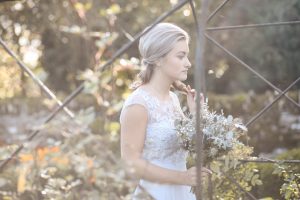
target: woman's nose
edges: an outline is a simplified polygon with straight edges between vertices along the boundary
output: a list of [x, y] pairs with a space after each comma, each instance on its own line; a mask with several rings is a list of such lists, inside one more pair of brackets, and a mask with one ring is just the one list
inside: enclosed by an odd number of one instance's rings
[[191, 64], [189, 60], [187, 58], [187, 63], [186, 67], [189, 68], [191, 67]]

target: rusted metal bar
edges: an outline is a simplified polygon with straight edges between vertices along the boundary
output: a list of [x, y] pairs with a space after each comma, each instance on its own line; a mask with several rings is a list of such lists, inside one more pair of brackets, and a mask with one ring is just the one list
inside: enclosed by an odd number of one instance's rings
[[248, 127], [249, 126], [261, 116], [268, 110], [272, 107], [273, 103], [274, 104], [287, 92], [298, 82], [299, 82], [300, 78], [299, 76], [295, 81], [291, 84], [282, 92], [280, 93], [282, 94], [277, 95], [275, 99], [270, 103], [266, 106], [258, 113], [245, 124]]
[[[238, 161], [245, 163], [249, 162], [258, 163], [280, 163], [295, 164], [300, 164], [300, 160], [277, 160], [265, 158], [256, 158], [252, 159], [238, 159]], [[226, 161], [223, 159], [219, 159], [216, 161]]]
[[10, 2], [17, 1], [22, 1], [20, 0], [0, 0], [0, 3]]
[[170, 11], [166, 12], [156, 19], [152, 24], [147, 31], [138, 33], [134, 38], [134, 39], [126, 44], [117, 51], [112, 58], [107, 61], [104, 65], [96, 68], [96, 70], [104, 71], [102, 70], [104, 70], [110, 65], [120, 56], [126, 52], [132, 45], [134, 43], [143, 35], [149, 31], [156, 25], [161, 22], [176, 11], [186, 4], [189, 0], [184, 0], [182, 1], [181, 1], [173, 7]]
[[[236, 60], [243, 66], [256, 75], [271, 87], [278, 92], [281, 93], [282, 91], [269, 81], [261, 75], [251, 67], [240, 59], [227, 49], [211, 37], [206, 34], [207, 39], [217, 46], [218, 47], [229, 55]], [[299, 108], [300, 108], [300, 105], [287, 95], [285, 94], [284, 96], [291, 102]]]
[[207, 24], [217, 13], [218, 12], [226, 5], [227, 2], [228, 4], [229, 0], [226, 0], [222, 2], [216, 9], [216, 10], [213, 11], [209, 16], [207, 20]]
[[241, 191], [247, 195], [250, 199], [254, 200], [258, 200], [254, 195], [247, 191], [235, 180], [231, 177], [229, 176], [224, 172], [221, 173], [226, 177], [224, 178], [226, 178], [232, 183], [236, 185], [240, 191]]
[[[48, 87], [32, 72], [16, 55], [5, 43], [0, 36], [0, 43], [4, 49], [17, 63], [23, 71], [24, 71], [32, 78], [35, 83], [39, 85], [44, 92], [60, 106], [62, 105], [62, 103]], [[72, 111], [71, 111], [66, 107], [64, 107], [64, 111], [72, 118], [74, 118], [74, 115]]]
[[209, 31], [214, 31], [225, 30], [240, 29], [253, 28], [257, 28], [273, 26], [291, 25], [296, 25], [300, 24], [300, 21], [290, 21], [286, 22], [281, 22], [267, 23], [257, 24], [241, 25], [232, 26], [216, 27], [210, 27], [205, 30]]
[[[120, 56], [128, 50], [137, 40], [157, 24], [159, 23], [179, 9], [186, 4], [189, 0], [184, 0], [175, 5], [175, 6], [168, 11], [164, 13], [159, 17], [158, 17], [148, 30], [148, 31], [138, 33], [134, 38], [134, 40], [127, 43], [119, 50], [114, 54], [112, 58], [103, 65], [98, 68], [97, 71], [104, 71], [110, 65]], [[80, 94], [83, 91], [84, 87], [84, 83], [83, 83], [73, 91], [64, 101], [64, 102], [48, 115], [45, 120], [42, 124], [42, 126], [52, 120], [57, 114], [57, 113], [61, 110]], [[24, 148], [24, 144], [21, 144], [10, 156], [10, 157], [3, 161], [0, 165], [0, 173], [4, 169], [7, 164]], [[31, 135], [27, 138], [27, 142], [31, 141], [40, 131], [42, 129], [38, 129], [30, 134]]]

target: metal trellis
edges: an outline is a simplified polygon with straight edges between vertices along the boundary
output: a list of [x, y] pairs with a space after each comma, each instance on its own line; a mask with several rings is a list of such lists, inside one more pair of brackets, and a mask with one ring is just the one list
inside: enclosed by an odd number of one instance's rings
[[[208, 22], [230, 1], [228, 0], [223, 1], [209, 16], [207, 13], [209, 9], [209, 0], [201, 0], [201, 10], [199, 18], [197, 15], [193, 0], [182, 0], [168, 11], [164, 13], [154, 21], [146, 32], [141, 32], [137, 34], [129, 42], [124, 45], [104, 64], [96, 68], [96, 71], [104, 72], [116, 59], [122, 55], [142, 36], [150, 30], [156, 25], [161, 22], [188, 3], [190, 4], [195, 22], [197, 37], [197, 43], [195, 59], [195, 65], [194, 82], [197, 93], [197, 99], [200, 99], [200, 95], [201, 91], [206, 97], [204, 57], [206, 39], [222, 50], [228, 55], [236, 60], [244, 67], [257, 76], [268, 85], [279, 93], [273, 101], [258, 112], [245, 126], [249, 126], [254, 123], [257, 119], [270, 109], [280, 98], [285, 97], [298, 108], [300, 108], [300, 104], [296, 102], [286, 94], [293, 86], [300, 81], [300, 76], [283, 91], [278, 88], [251, 67], [236, 56], [231, 52], [208, 35], [209, 32], [234, 29], [240, 29], [257, 28], [273, 26], [290, 25], [295, 25], [300, 24], [300, 21], [279, 22], [259, 24], [253, 24], [233, 26], [217, 27], [206, 27]], [[74, 115], [66, 106], [82, 92], [84, 88], [84, 84], [83, 83], [77, 88], [62, 102], [57, 99], [53, 92], [42, 83], [25, 64], [20, 61], [15, 54], [7, 46], [0, 37], [0, 43], [5, 50], [16, 60], [21, 69], [25, 71], [51, 98], [55, 100], [58, 105], [52, 112], [50, 112], [42, 124], [43, 125], [49, 122], [57, 115], [59, 111], [64, 110], [73, 119]], [[263, 158], [257, 158], [255, 159], [240, 159], [239, 161], [243, 163], [249, 162], [264, 163], [285, 163], [300, 164], [300, 160], [274, 160]], [[2, 161], [0, 165], [0, 172], [4, 169], [11, 160], [19, 154], [24, 147], [22, 143], [7, 159]], [[196, 141], [202, 141], [203, 137], [203, 134], [199, 125], [201, 120], [199, 111], [201, 106], [199, 101], [197, 101], [196, 126], [198, 140]], [[254, 195], [247, 191], [232, 178], [225, 173], [223, 173], [225, 177], [242, 191], [251, 199], [257, 199]], [[202, 165], [202, 150], [203, 146], [202, 142], [197, 143], [197, 170], [201, 171]], [[200, 174], [198, 172], [197, 181], [198, 179], [198, 184], [196, 192], [197, 199], [203, 199], [202, 194], [202, 182]], [[25, 142], [30, 142], [39, 133], [41, 129], [32, 132]], [[213, 198], [211, 194], [210, 199]]]

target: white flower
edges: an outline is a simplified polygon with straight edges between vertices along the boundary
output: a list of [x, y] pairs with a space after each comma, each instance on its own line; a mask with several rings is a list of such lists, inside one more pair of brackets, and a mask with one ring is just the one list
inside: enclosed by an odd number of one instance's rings
[[[229, 117], [224, 116], [224, 113], [219, 114], [214, 111], [210, 112], [206, 103], [205, 102], [201, 109], [201, 120], [200, 124], [204, 137], [204, 148], [203, 150], [207, 152], [206, 157], [207, 159], [212, 160], [226, 154], [233, 149], [235, 145], [244, 145], [237, 140], [242, 134], [242, 133], [247, 131], [247, 129], [240, 121], [240, 119], [236, 118], [234, 119], [232, 115], [227, 116]], [[195, 157], [195, 146], [197, 137], [194, 137], [196, 133], [195, 124], [196, 126], [196, 119], [192, 116], [188, 116], [190, 117], [175, 122], [175, 126], [180, 140], [184, 149], [188, 151], [193, 158]], [[237, 128], [240, 130], [233, 129], [233, 127]]]
[[234, 132], [231, 131], [227, 132], [226, 137], [227, 140], [232, 140], [233, 138], [233, 133]]
[[244, 131], [248, 131], [247, 127], [241, 124], [234, 124], [236, 128], [242, 129]]

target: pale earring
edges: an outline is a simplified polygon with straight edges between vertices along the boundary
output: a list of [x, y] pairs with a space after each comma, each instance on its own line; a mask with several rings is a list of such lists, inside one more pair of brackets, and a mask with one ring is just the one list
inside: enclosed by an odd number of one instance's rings
[[161, 67], [161, 65], [160, 61], [158, 62], [157, 62], [156, 66], [159, 67]]

